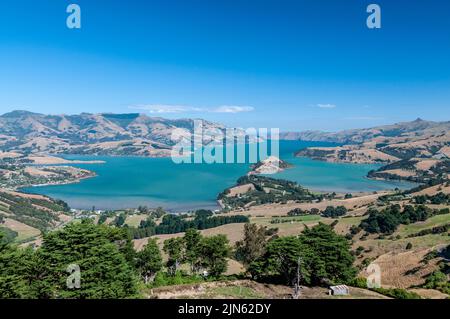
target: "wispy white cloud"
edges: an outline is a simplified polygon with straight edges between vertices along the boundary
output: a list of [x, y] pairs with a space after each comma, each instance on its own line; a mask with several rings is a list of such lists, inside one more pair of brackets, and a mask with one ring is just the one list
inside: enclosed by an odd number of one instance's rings
[[334, 104], [317, 104], [316, 107], [321, 108], [327, 109], [331, 109], [336, 108], [336, 105]]
[[216, 108], [212, 111], [215, 113], [234, 113], [249, 112], [254, 111], [254, 108], [250, 106], [221, 106]]
[[139, 110], [146, 111], [153, 114], [175, 113], [181, 113], [189, 111], [187, 110], [189, 109], [185, 106], [177, 105], [171, 105], [156, 104], [152, 105], [143, 105], [131, 106], [128, 108]]
[[254, 111], [254, 107], [248, 106], [234, 106], [226, 105], [212, 108], [177, 105], [153, 104], [148, 105], [141, 105], [131, 106], [128, 108], [139, 110], [146, 111], [152, 114], [162, 114], [185, 113], [198, 113], [196, 112], [205, 113], [234, 113], [249, 112]]

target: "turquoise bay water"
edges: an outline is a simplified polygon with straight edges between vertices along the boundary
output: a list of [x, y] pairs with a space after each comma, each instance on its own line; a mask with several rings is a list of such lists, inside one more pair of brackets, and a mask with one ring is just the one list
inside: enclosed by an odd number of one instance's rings
[[[46, 195], [66, 201], [72, 208], [85, 209], [90, 209], [94, 206], [98, 209], [112, 209], [129, 208], [145, 205], [152, 207], [161, 206], [174, 211], [179, 211], [202, 208], [217, 208], [216, 199], [218, 193], [235, 184], [236, 180], [247, 173], [250, 164], [176, 164], [169, 158], [114, 157], [98, 156], [64, 156], [64, 158], [82, 160], [104, 160], [106, 164], [78, 164], [74, 166], [91, 170], [96, 172], [98, 176], [93, 178], [83, 180], [79, 183], [75, 184], [48, 186], [25, 188], [24, 191]], [[315, 190], [343, 192], [370, 191], [398, 188], [405, 189], [411, 187], [410, 183], [398, 182], [376, 181], [365, 178], [366, 174], [372, 169], [380, 166], [374, 165], [328, 163], [304, 158], [294, 158], [293, 153], [302, 148], [313, 146], [326, 146], [331, 144], [313, 142], [291, 141], [280, 141], [280, 157], [295, 166], [271, 177], [294, 180], [307, 188]]]

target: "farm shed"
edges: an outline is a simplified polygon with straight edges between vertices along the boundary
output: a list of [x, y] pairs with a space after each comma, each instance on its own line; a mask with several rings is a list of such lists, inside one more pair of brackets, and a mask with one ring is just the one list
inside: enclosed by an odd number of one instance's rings
[[330, 286], [329, 291], [329, 295], [349, 295], [350, 293], [349, 287], [345, 285], [339, 285], [335, 286]]

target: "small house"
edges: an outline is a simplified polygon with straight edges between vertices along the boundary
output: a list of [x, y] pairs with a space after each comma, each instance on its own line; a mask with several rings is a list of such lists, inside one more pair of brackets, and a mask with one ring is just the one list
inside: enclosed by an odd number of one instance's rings
[[329, 291], [329, 295], [337, 295], [335, 296], [349, 295], [350, 293], [349, 287], [345, 285], [339, 285], [335, 286], [330, 286]]

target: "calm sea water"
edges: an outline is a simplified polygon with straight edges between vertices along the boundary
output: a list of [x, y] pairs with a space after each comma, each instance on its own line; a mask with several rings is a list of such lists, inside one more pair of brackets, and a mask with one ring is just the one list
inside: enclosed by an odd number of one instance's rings
[[[169, 158], [114, 157], [96, 156], [63, 156], [68, 159], [89, 160], [104, 160], [106, 164], [84, 164], [75, 166], [97, 172], [97, 177], [84, 180], [76, 184], [25, 188], [24, 191], [46, 195], [66, 201], [72, 208], [85, 209], [90, 209], [94, 206], [99, 209], [115, 209], [136, 207], [143, 204], [152, 207], [161, 206], [174, 211], [180, 211], [201, 208], [217, 208], [216, 200], [217, 194], [234, 184], [239, 177], [245, 175], [249, 169], [249, 164], [176, 164]], [[314, 190], [343, 192], [370, 191], [398, 188], [405, 189], [411, 187], [411, 183], [379, 181], [370, 180], [365, 177], [369, 170], [380, 167], [376, 165], [350, 164], [339, 164], [316, 161], [305, 158], [294, 158], [293, 153], [302, 148], [313, 146], [326, 146], [331, 144], [313, 142], [291, 141], [280, 141], [280, 157], [295, 166], [272, 177], [295, 181], [304, 186]]]

